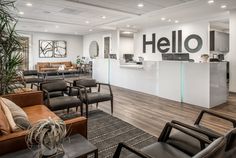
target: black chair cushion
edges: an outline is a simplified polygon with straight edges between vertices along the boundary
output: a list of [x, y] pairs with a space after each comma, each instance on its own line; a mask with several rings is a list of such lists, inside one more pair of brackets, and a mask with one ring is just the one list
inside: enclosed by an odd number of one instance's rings
[[51, 98], [63, 96], [65, 95], [61, 92], [63, 91], [57, 91], [53, 92], [49, 92], [50, 99]]
[[73, 84], [75, 86], [81, 85], [85, 87], [96, 87], [97, 86], [96, 81], [97, 80], [91, 79], [77, 79], [79, 80], [75, 80]]
[[[191, 156], [195, 155], [196, 154], [201, 151], [201, 148], [199, 140], [196, 139], [182, 132], [176, 132], [172, 134], [171, 134], [168, 140], [167, 139], [167, 143], [179, 149], [180, 150], [181, 150]], [[191, 131], [192, 132], [196, 134], [204, 137], [204, 135]], [[207, 140], [207, 137], [206, 138]]]
[[40, 83], [44, 81], [44, 79], [42, 78], [33, 77], [29, 78], [24, 78], [25, 82], [28, 83]]
[[[176, 132], [172, 134], [171, 134], [167, 142], [168, 143], [174, 146], [191, 156], [192, 156], [200, 152], [201, 151], [201, 147], [200, 142], [196, 139], [182, 132]], [[194, 126], [196, 127], [209, 132], [212, 133], [216, 134], [220, 136], [221, 135], [212, 130], [202, 126], [198, 125]], [[197, 132], [191, 131], [193, 130], [186, 129], [195, 134], [205, 138], [208, 139], [208, 137], [204, 135]]]
[[48, 91], [48, 92], [59, 91], [67, 91], [67, 87], [68, 87], [66, 82], [62, 80], [57, 80], [53, 82], [49, 82], [43, 83], [41, 85], [41, 89], [44, 89]]
[[53, 110], [58, 110], [65, 109], [69, 107], [69, 108], [74, 107], [80, 106], [82, 104], [80, 100], [81, 99], [75, 98], [77, 97], [67, 96], [62, 96], [60, 97], [51, 98], [50, 101], [50, 109]]
[[[141, 149], [141, 151], [153, 157], [154, 158], [158, 157], [159, 158], [190, 158], [190, 156], [166, 143], [158, 142]], [[129, 158], [140, 158], [140, 157], [134, 154], [133, 154], [129, 156], [127, 157]]]
[[[112, 98], [110, 94], [103, 93], [99, 92], [93, 92], [91, 93], [87, 93], [88, 98], [87, 102], [88, 100], [88, 104], [91, 104], [99, 102], [108, 101], [112, 99], [110, 98]], [[86, 104], [86, 99], [84, 94], [82, 97], [83, 97], [83, 100]]]

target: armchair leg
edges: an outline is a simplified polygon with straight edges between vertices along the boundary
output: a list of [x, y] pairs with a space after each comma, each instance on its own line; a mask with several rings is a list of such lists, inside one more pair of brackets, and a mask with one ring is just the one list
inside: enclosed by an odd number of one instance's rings
[[67, 115], [69, 113], [69, 109], [71, 108], [67, 107]]
[[83, 116], [83, 104], [81, 104], [80, 107], [81, 116]]
[[96, 108], [98, 108], [98, 101], [96, 104]]
[[113, 114], [113, 99], [111, 99], [111, 114]]
[[31, 89], [33, 89], [33, 84], [31, 82]]
[[86, 103], [86, 118], [88, 118], [88, 103]]

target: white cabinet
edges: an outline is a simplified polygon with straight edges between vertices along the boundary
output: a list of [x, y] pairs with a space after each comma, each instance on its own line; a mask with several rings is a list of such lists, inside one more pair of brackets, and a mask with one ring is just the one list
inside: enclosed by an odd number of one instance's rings
[[210, 51], [214, 51], [218, 52], [225, 53], [229, 52], [229, 34], [227, 33], [216, 31], [210, 31]]

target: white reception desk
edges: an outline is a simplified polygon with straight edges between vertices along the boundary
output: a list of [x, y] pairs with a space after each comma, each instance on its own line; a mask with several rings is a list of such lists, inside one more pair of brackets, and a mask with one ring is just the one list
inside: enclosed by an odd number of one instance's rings
[[226, 80], [226, 62], [212, 63], [192, 63], [188, 62], [168, 61], [144, 61], [143, 65], [134, 65], [130, 64], [126, 65], [120, 65], [120, 61], [112, 59], [111, 60], [105, 59], [97, 59], [93, 61], [93, 78], [101, 82], [108, 82], [112, 85], [129, 89], [154, 95], [164, 98], [172, 100], [191, 104], [203, 107], [210, 108], [226, 102], [228, 94]]

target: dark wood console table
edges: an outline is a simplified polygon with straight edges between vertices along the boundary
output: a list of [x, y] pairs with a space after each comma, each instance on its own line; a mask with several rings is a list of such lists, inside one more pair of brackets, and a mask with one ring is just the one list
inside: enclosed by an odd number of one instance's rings
[[[97, 147], [92, 144], [85, 138], [79, 134], [77, 134], [66, 138], [66, 139], [63, 144], [65, 155], [61, 158], [83, 158], [91, 154], [94, 154], [94, 158], [98, 158], [98, 151]], [[0, 156], [2, 158], [30, 158], [37, 157], [37, 151], [32, 150], [28, 149], [24, 149], [26, 150], [21, 150], [13, 153], [5, 154], [7, 155]]]

